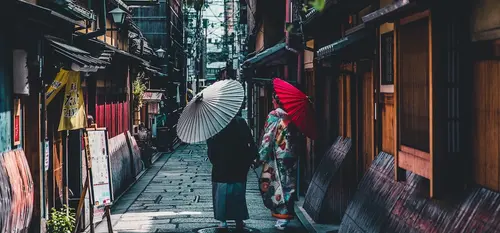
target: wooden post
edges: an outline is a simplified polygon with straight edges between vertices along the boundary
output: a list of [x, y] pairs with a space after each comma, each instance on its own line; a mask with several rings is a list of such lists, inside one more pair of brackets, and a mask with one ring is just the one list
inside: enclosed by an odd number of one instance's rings
[[89, 180], [87, 175], [85, 182], [84, 187], [82, 191], [81, 198], [80, 196], [79, 203], [77, 208], [76, 217], [76, 224], [73, 233], [75, 233], [78, 231], [79, 223], [80, 225], [81, 214], [83, 207], [84, 202], [87, 190], [89, 186]]
[[105, 209], [105, 216], [107, 220], [108, 233], [113, 233], [113, 229], [112, 225], [111, 218], [110, 206], [106, 206]]
[[393, 74], [394, 96], [393, 94], [394, 102], [394, 114], [395, 112], [394, 121], [394, 132], [393, 136], [394, 140], [394, 158], [395, 163], [394, 165], [395, 173], [395, 177], [396, 181], [402, 181], [406, 179], [406, 173], [404, 169], [399, 168], [399, 140], [400, 142], [399, 133], [399, 127], [398, 123], [399, 119], [399, 92], [398, 81], [400, 73], [399, 72], [398, 61], [400, 57], [399, 44], [399, 34], [398, 36], [399, 28], [399, 22], [396, 22], [394, 26], [393, 53], [394, 51], [393, 68]]
[[[81, 214], [83, 210], [83, 206], [85, 201], [85, 197], [88, 189], [90, 194], [91, 194], [90, 189], [92, 185], [91, 175], [92, 173], [92, 163], [90, 155], [90, 150], [88, 140], [88, 136], [86, 132], [84, 132], [84, 139], [86, 159], [86, 168], [87, 172], [86, 177], [85, 184], [80, 197], [78, 206], [76, 212], [76, 224], [73, 233], [77, 233], [78, 229], [81, 219]], [[91, 233], [95, 232], [94, 231], [93, 216], [93, 195], [90, 195], [90, 219], [89, 219], [91, 224], [90, 229]]]
[[44, 184], [47, 183], [45, 174], [44, 161], [45, 156], [39, 143], [42, 142], [45, 137], [43, 130], [43, 113], [39, 109], [43, 102], [41, 93], [33, 91], [30, 96], [26, 97], [25, 108], [24, 133], [25, 148], [24, 148], [34, 183], [34, 194], [33, 213], [32, 220], [30, 224], [30, 231], [36, 232], [40, 233], [46, 207], [44, 204], [46, 199], [44, 193]]

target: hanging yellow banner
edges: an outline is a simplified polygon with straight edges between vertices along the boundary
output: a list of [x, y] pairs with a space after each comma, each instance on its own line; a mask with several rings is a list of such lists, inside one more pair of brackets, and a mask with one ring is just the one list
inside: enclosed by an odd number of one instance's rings
[[62, 69], [59, 70], [61, 71], [57, 74], [55, 79], [51, 85], [46, 93], [46, 105], [48, 105], [54, 98], [64, 86], [67, 82], [68, 78], [68, 75], [70, 71]]
[[81, 86], [80, 76], [80, 72], [72, 71], [68, 71], [66, 88], [65, 93], [61, 118], [58, 130], [60, 131], [67, 130], [74, 130], [88, 127], [87, 126], [87, 123], [84, 104], [83, 93]]

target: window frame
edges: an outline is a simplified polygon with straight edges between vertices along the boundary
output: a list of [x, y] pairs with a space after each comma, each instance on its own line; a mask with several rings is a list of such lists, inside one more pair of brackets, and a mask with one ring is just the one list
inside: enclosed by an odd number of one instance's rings
[[[381, 81], [381, 85], [394, 85], [394, 35], [393, 31], [391, 31], [380, 35], [380, 48], [381, 64], [380, 68], [381, 70], [381, 75], [380, 79]], [[390, 47], [386, 39], [390, 38], [391, 37], [391, 40]], [[390, 80], [386, 78], [390, 73]], [[390, 60], [388, 61], [389, 56]]]

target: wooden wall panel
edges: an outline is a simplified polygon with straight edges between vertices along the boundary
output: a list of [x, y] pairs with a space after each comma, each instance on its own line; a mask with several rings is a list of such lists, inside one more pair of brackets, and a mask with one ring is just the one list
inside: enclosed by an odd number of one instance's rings
[[346, 137], [351, 138], [353, 137], [352, 126], [352, 89], [351, 87], [352, 83], [351, 76], [346, 74], [345, 79], [345, 83], [344, 87], [345, 93], [344, 101], [345, 99], [344, 107], [345, 117], [344, 126], [346, 130]]
[[345, 87], [345, 81], [342, 75], [338, 80], [337, 83], [338, 97], [338, 122], [339, 136], [343, 136], [346, 137], [346, 132], [344, 124], [345, 118], [345, 107], [344, 109], [345, 101], [345, 90], [344, 85]]
[[109, 132], [109, 136], [110, 138], [114, 136], [111, 128], [112, 122], [112, 114], [111, 105], [107, 103], [104, 104], [105, 108], [105, 123], [104, 127], [106, 127], [107, 128]]
[[53, 207], [53, 205], [56, 205], [56, 201], [60, 198], [62, 198], [63, 192], [63, 169], [62, 165], [63, 159], [63, 141], [61, 135], [58, 131], [54, 136], [52, 148], [52, 157], [53, 179], [52, 188], [53, 186], [52, 195], [53, 193], [52, 202], [52, 206], [49, 205], [49, 207]]
[[381, 117], [382, 130], [381, 134], [382, 146], [382, 151], [395, 156], [394, 139], [394, 126], [395, 128], [394, 121], [395, 114], [394, 101], [394, 93], [383, 93], [381, 96], [381, 101], [380, 105]]
[[110, 137], [114, 137], [117, 136], [117, 104], [115, 101], [111, 101], [110, 104], [111, 113], [110, 115], [111, 119], [110, 121], [110, 125], [108, 129], [110, 133]]
[[323, 102], [322, 110], [324, 114], [323, 118], [324, 126], [318, 125], [319, 127], [323, 127], [328, 131], [324, 135], [325, 139], [324, 140], [329, 143], [334, 141], [337, 134], [334, 129], [337, 122], [335, 122], [335, 116], [337, 116], [339, 112], [335, 108], [335, 104], [331, 102], [335, 100], [334, 95], [337, 95], [334, 90], [336, 89], [334, 85], [337, 85], [335, 81], [331, 76], [327, 76], [323, 83], [324, 85], [322, 88], [324, 97], [323, 95], [321, 98]]
[[348, 138], [353, 138], [352, 109], [352, 95], [353, 95], [352, 91], [351, 76], [343, 74], [339, 77], [337, 81], [338, 99], [338, 123], [339, 135]]
[[[313, 172], [314, 172], [314, 164], [315, 158], [314, 149], [314, 141], [308, 138], [306, 140], [307, 147], [306, 150], [307, 150], [304, 162], [300, 162], [303, 163], [304, 167], [300, 169], [304, 169], [303, 174], [304, 178], [300, 180], [306, 181], [305, 185], [309, 186], [309, 181], [311, 181]], [[316, 99], [316, 93], [315, 74], [314, 69], [305, 69], [305, 77], [306, 79], [307, 93], [305, 93], [309, 96], [314, 100]]]
[[61, 200], [63, 193], [63, 172], [62, 165], [64, 153], [63, 134], [58, 131], [58, 127], [60, 118], [60, 113], [63, 101], [63, 94], [55, 97], [51, 104], [47, 106], [47, 130], [48, 136], [50, 140], [51, 146], [51, 158], [47, 184], [48, 183], [48, 193], [48, 208], [56, 207], [55, 205], [61, 204], [61, 202], [56, 202]]
[[123, 102], [119, 102], [118, 105], [118, 111], [117, 109], [118, 115], [118, 123], [117, 121], [118, 127], [117, 125], [118, 131], [119, 133], [123, 133]]
[[374, 158], [374, 98], [373, 77], [372, 72], [367, 72], [363, 74], [361, 85], [361, 105], [362, 111], [360, 115], [359, 114], [360, 119], [361, 127], [359, 134], [360, 142], [360, 155], [359, 155], [362, 160], [362, 169], [363, 173], [368, 170], [370, 165]]
[[474, 66], [473, 109], [473, 124], [472, 126], [473, 142], [475, 182], [481, 185], [494, 190], [499, 191], [500, 187], [499, 179], [500, 173], [500, 166], [499, 162], [500, 156], [500, 149], [499, 145], [500, 139], [500, 81], [500, 61], [478, 61]]
[[40, 232], [40, 222], [41, 218], [44, 214], [42, 208], [45, 208], [46, 199], [48, 191], [48, 187], [46, 178], [43, 174], [44, 170], [43, 169], [44, 165], [39, 155], [42, 153], [40, 144], [41, 138], [40, 127], [41, 129], [41, 112], [39, 109], [41, 99], [39, 95], [35, 94], [35, 88], [31, 88], [30, 96], [26, 97], [25, 116], [24, 122], [25, 144], [24, 148], [32, 176], [34, 181], [33, 186], [34, 190], [33, 217], [30, 228], [31, 232]]

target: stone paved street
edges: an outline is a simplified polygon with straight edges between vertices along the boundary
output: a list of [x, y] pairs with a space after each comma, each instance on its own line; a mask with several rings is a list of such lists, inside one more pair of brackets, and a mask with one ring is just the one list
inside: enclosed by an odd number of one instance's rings
[[[189, 145], [180, 147], [172, 154], [165, 154], [149, 169], [133, 187], [114, 204], [112, 211], [112, 221], [114, 232], [122, 233], [133, 232], [194, 232], [201, 228], [214, 227], [218, 224], [213, 218], [213, 214], [211, 190], [211, 166], [206, 155], [206, 145]], [[258, 190], [257, 178], [251, 170], [247, 186], [247, 199], [251, 219], [247, 221], [247, 226], [255, 232], [281, 232], [274, 229], [274, 221], [269, 212], [264, 206]], [[290, 227], [284, 232], [307, 232], [300, 224], [298, 220], [293, 220]], [[106, 223], [104, 222], [97, 227], [96, 232], [106, 232]]]

